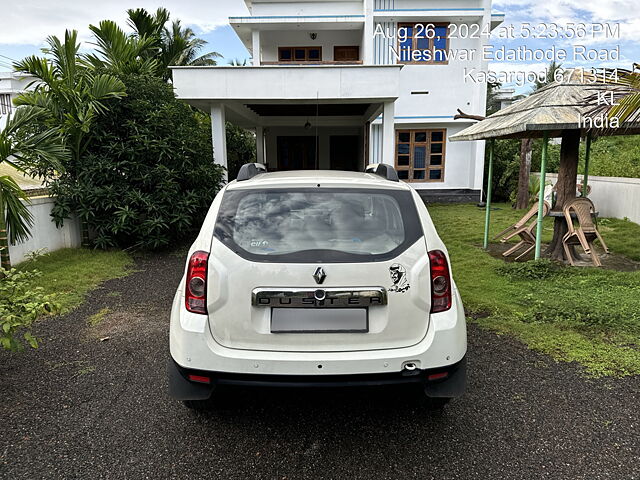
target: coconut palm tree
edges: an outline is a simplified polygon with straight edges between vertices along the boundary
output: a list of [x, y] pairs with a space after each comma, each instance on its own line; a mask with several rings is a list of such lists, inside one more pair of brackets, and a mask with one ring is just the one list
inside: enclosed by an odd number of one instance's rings
[[159, 61], [154, 56], [153, 52], [157, 51], [155, 39], [147, 36], [132, 36], [124, 32], [113, 20], [102, 20], [98, 26], [90, 25], [89, 27], [96, 39], [94, 45], [99, 55], [93, 54], [86, 55], [86, 59], [95, 67], [104, 69], [117, 75], [137, 74], [154, 76], [159, 74]]
[[145, 58], [155, 58], [158, 62], [158, 74], [167, 81], [171, 78], [171, 72], [168, 67], [172, 65], [216, 65], [216, 58], [222, 57], [219, 53], [214, 51], [202, 54], [200, 52], [207, 43], [205, 40], [198, 38], [193, 30], [187, 27], [182, 27], [180, 20], [173, 21], [169, 27], [165, 26], [170, 21], [170, 13], [165, 8], [158, 8], [155, 14], [151, 14], [144, 8], [126, 10], [129, 16], [128, 25], [134, 30], [133, 37], [140, 40], [145, 39], [152, 42], [152, 46], [145, 54]]
[[557, 64], [555, 60], [550, 62], [550, 63], [546, 69], [544, 79], [537, 78], [534, 82], [533, 89], [532, 87], [533, 92], [537, 91], [545, 87], [555, 81], [558, 71], [562, 69], [562, 64], [558, 63]]
[[[4, 129], [0, 131], [0, 164], [5, 163], [24, 173], [47, 170], [60, 171], [70, 155], [64, 145], [62, 136], [58, 128], [33, 129], [34, 125], [41, 124], [49, 116], [46, 111], [37, 107], [28, 106], [17, 109], [14, 116], [8, 120]], [[25, 194], [12, 177], [8, 175], [0, 176], [0, 249], [1, 267], [7, 270], [11, 266], [8, 248], [10, 244], [25, 240], [29, 237], [33, 219], [27, 205], [29, 201]]]
[[[171, 80], [170, 65], [216, 65], [216, 59], [222, 56], [217, 52], [199, 53], [208, 42], [196, 36], [191, 28], [183, 27], [179, 19], [166, 26], [171, 16], [166, 8], [159, 8], [153, 15], [143, 8], [126, 10], [129, 17], [127, 23], [133, 30], [132, 35], [127, 35], [117, 28], [113, 22], [101, 22], [98, 27], [92, 26], [90, 28], [96, 36], [98, 49], [106, 66], [115, 65], [123, 58], [127, 59], [136, 58], [139, 63], [155, 61], [155, 74], [165, 80]], [[131, 44], [128, 48], [124, 46], [128, 37]], [[99, 58], [94, 56], [91, 61], [96, 62]]]
[[133, 29], [133, 34], [127, 34], [112, 21], [107, 20], [100, 22], [98, 26], [89, 26], [96, 38], [95, 45], [99, 55], [88, 55], [87, 59], [95, 66], [100, 67], [117, 74], [126, 73], [139, 73], [157, 75], [167, 81], [171, 78], [170, 65], [216, 65], [216, 58], [222, 57], [218, 52], [199, 53], [207, 43], [205, 40], [198, 38], [192, 28], [182, 27], [180, 20], [175, 20], [167, 27], [171, 14], [164, 8], [159, 8], [153, 15], [143, 8], [126, 10], [129, 16], [127, 24]]
[[113, 98], [119, 98], [125, 95], [125, 87], [122, 81], [111, 74], [99, 73], [84, 59], [78, 53], [80, 45], [77, 41], [77, 31], [65, 31], [64, 44], [55, 36], [48, 37], [47, 42], [50, 47], [42, 49], [47, 57], [29, 56], [14, 64], [14, 68], [35, 78], [31, 84], [34, 88], [26, 91], [16, 98], [15, 104], [37, 106], [49, 112], [51, 125], [59, 127], [65, 136], [73, 160], [77, 160], [85, 151], [91, 139], [91, 128], [98, 116], [107, 112], [106, 101]]
[[[24, 105], [39, 107], [49, 113], [42, 127], [57, 127], [65, 138], [65, 142], [70, 152], [70, 161], [75, 166], [85, 152], [91, 140], [91, 130], [98, 116], [108, 111], [106, 102], [110, 99], [119, 98], [125, 95], [125, 86], [121, 80], [109, 73], [99, 73], [89, 61], [79, 55], [80, 45], [77, 41], [77, 31], [66, 31], [63, 43], [55, 35], [47, 38], [48, 48], [42, 49], [46, 57], [29, 56], [13, 64], [16, 70], [34, 77], [31, 88], [17, 97], [14, 103], [19, 106]], [[88, 246], [88, 232], [86, 220], [92, 212], [77, 212], [82, 222], [83, 244]]]
[[[627, 123], [635, 123], [640, 122], [640, 64], [633, 63], [632, 70], [616, 69], [608, 69], [598, 76], [599, 81], [620, 87], [612, 91], [613, 99], [613, 105], [609, 105], [602, 102], [593, 109], [592, 115], [597, 115], [605, 112], [610, 119], [617, 117], [620, 124]], [[593, 104], [597, 103], [595, 94], [591, 99]]]

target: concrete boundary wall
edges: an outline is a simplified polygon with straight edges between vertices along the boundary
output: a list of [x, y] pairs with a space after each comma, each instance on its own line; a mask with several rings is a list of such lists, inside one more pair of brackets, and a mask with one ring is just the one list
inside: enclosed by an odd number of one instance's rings
[[[588, 184], [591, 188], [591, 192], [588, 196], [593, 202], [601, 217], [627, 218], [632, 221], [640, 224], [640, 178], [608, 177], [589, 176], [588, 180]], [[547, 174], [546, 179], [555, 184], [557, 180], [557, 174]], [[582, 175], [578, 175], [578, 184], [582, 183], [583, 179]]]
[[44, 248], [49, 252], [65, 248], [73, 248], [81, 246], [81, 229], [77, 218], [66, 219], [62, 228], [57, 228], [51, 216], [51, 212], [54, 204], [54, 199], [47, 196], [31, 198], [31, 205], [28, 207], [34, 218], [34, 223], [31, 229], [31, 236], [27, 241], [10, 246], [9, 251], [12, 264], [17, 264], [25, 260], [25, 254]]

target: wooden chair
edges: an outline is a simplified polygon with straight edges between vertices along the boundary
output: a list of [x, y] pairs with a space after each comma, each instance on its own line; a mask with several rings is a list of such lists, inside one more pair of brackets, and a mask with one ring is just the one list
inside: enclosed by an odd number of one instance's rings
[[[564, 236], [562, 241], [566, 256], [571, 265], [575, 265], [569, 246], [579, 245], [584, 249], [585, 253], [591, 256], [592, 261], [595, 266], [602, 266], [601, 262], [594, 248], [593, 243], [597, 238], [600, 242], [606, 254], [610, 252], [598, 230], [596, 225], [593, 220], [592, 213], [595, 213], [595, 207], [591, 200], [584, 197], [571, 200], [564, 206], [563, 211], [568, 227], [568, 232]], [[575, 227], [571, 212], [575, 213], [575, 217], [578, 225]]]
[[[518, 234], [521, 240], [515, 245], [502, 254], [505, 258], [526, 246], [525, 250], [514, 260], [519, 260], [535, 248], [536, 239], [537, 217], [539, 202], [536, 202], [528, 213], [514, 225], [497, 236], [501, 236], [501, 242], [504, 243]], [[549, 203], [545, 201], [543, 205], [543, 217], [547, 215], [551, 207]], [[506, 232], [512, 229], [512, 231], [506, 235], [502, 236]]]

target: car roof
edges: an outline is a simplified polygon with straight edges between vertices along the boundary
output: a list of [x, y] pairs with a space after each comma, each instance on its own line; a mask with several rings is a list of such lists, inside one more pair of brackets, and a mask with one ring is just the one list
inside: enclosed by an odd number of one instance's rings
[[335, 187], [372, 188], [410, 190], [410, 186], [403, 182], [396, 182], [388, 180], [376, 174], [359, 172], [328, 170], [293, 170], [291, 171], [271, 172], [259, 174], [248, 180], [240, 181], [233, 181], [229, 183], [227, 190], [250, 188], [272, 188], [292, 186], [299, 187], [315, 187], [319, 184], [324, 186]]

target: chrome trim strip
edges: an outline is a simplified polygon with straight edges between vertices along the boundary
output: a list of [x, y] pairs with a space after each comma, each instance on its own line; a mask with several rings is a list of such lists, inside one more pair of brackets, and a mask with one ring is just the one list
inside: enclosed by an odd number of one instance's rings
[[260, 307], [297, 308], [359, 308], [382, 305], [386, 305], [388, 300], [387, 291], [384, 287], [370, 287], [348, 288], [341, 287], [311, 288], [295, 288], [291, 289], [258, 287], [252, 290], [251, 306]]

